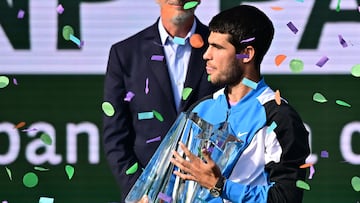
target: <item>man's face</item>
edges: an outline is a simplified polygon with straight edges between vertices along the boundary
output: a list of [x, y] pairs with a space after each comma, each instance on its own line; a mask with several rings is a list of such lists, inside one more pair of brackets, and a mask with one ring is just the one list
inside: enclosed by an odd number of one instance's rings
[[216, 32], [211, 32], [209, 38], [208, 37], [209, 46], [206, 52], [204, 53], [203, 58], [207, 61], [206, 70], [210, 77], [211, 83], [219, 85], [228, 85], [232, 86], [237, 84], [241, 81], [243, 72], [241, 68], [240, 63], [236, 58], [236, 52], [235, 47], [229, 42], [230, 34], [224, 34]]
[[[172, 19], [173, 23], [178, 24], [182, 23], [183, 22], [194, 15], [195, 8], [191, 9], [184, 10], [183, 5], [184, 7], [185, 3], [192, 1], [190, 0], [157, 0], [157, 3], [160, 5], [161, 9], [161, 16], [164, 16], [162, 17]], [[197, 0], [197, 2], [201, 3], [201, 0]]]

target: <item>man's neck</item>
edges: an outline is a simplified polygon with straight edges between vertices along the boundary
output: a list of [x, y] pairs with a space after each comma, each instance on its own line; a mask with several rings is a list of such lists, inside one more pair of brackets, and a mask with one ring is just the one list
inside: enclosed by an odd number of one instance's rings
[[[252, 90], [252, 88], [242, 83], [242, 81], [239, 82], [239, 83], [233, 86], [228, 86], [228, 90], [227, 95], [229, 102], [234, 103], [236, 103], [240, 101], [246, 94]], [[246, 78], [253, 81], [254, 82], [258, 83], [260, 80], [260, 75], [256, 74], [251, 76], [249, 74]]]
[[185, 22], [177, 24], [173, 23], [171, 19], [162, 18], [162, 22], [165, 29], [169, 34], [170, 36], [174, 37], [176, 37], [174, 36], [183, 38], [186, 37], [186, 36], [190, 30], [193, 24], [195, 17], [188, 18]]

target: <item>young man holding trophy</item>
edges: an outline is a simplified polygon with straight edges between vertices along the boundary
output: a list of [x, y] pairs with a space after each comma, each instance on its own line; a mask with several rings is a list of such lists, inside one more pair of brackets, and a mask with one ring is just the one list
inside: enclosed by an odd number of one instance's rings
[[[252, 6], [241, 5], [219, 13], [209, 23], [210, 35], [208, 39], [209, 46], [203, 57], [207, 62], [206, 70], [213, 84], [225, 85], [225, 88], [202, 100], [194, 107], [189, 115], [190, 125], [186, 125], [181, 131], [184, 132], [191, 128], [185, 139], [181, 136], [169, 160], [172, 165], [172, 172], [175, 176], [160, 180], [165, 183], [156, 190], [156, 195], [152, 195], [156, 181], [143, 193], [146, 197], [141, 199], [142, 202], [238, 202], [274, 203], [281, 202], [295, 203], [302, 202], [303, 190], [296, 186], [296, 182], [305, 180], [306, 169], [300, 168], [309, 154], [308, 134], [301, 119], [295, 110], [275, 93], [265, 82], [260, 73], [260, 66], [264, 56], [270, 47], [274, 33], [274, 28], [270, 19], [260, 10]], [[220, 128], [214, 127], [221, 122]]]

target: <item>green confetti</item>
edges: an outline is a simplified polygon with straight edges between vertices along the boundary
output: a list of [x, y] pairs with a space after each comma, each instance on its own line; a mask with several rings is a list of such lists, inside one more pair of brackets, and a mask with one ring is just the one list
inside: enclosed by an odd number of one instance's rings
[[302, 61], [298, 59], [292, 59], [290, 62], [290, 68], [292, 71], [292, 72], [296, 73], [300, 73], [303, 69], [304, 68], [304, 64], [303, 61]]
[[195, 7], [200, 3], [196, 1], [191, 1], [186, 3], [185, 3], [183, 7], [185, 9], [183, 10], [191, 9]]
[[305, 182], [301, 180], [297, 180], [296, 182], [296, 186], [299, 188], [306, 190], [310, 190], [310, 186]]
[[351, 105], [344, 101], [340, 100], [336, 100], [336, 104], [347, 107], [351, 107]]
[[154, 110], [152, 111], [154, 115], [159, 121], [163, 122], [164, 120], [164, 119], [160, 113]]
[[9, 78], [6, 76], [0, 76], [0, 88], [6, 88], [4, 87], [8, 86], [9, 82]]
[[41, 167], [35, 166], [34, 169], [38, 171], [48, 171], [49, 169]]
[[40, 138], [45, 144], [50, 145], [52, 144], [52, 140], [50, 136], [48, 134], [44, 133], [42, 134], [41, 134]]
[[102, 105], [102, 109], [105, 114], [105, 115], [109, 116], [113, 116], [115, 112], [114, 108], [110, 102], [103, 102]]
[[12, 181], [12, 174], [10, 169], [6, 167], [5, 168], [10, 180]]
[[69, 180], [71, 180], [74, 174], [74, 167], [70, 165], [66, 165], [65, 168], [65, 170]]
[[207, 79], [209, 83], [210, 81], [211, 83], [211, 75], [208, 75]]
[[360, 190], [360, 178], [356, 176], [355, 176], [351, 179], [351, 183], [353, 188], [356, 192], [359, 192]]
[[183, 100], [187, 100], [193, 89], [189, 87], [185, 87], [187, 88], [184, 88], [182, 94], [182, 98]]
[[355, 77], [360, 77], [360, 64], [356, 64], [358, 65], [354, 65], [351, 70], [351, 74]]
[[62, 34], [64, 39], [68, 41], [69, 39], [70, 41], [70, 36], [74, 34], [74, 31], [72, 27], [68, 25], [67, 25], [63, 27]]
[[337, 6], [336, 7], [336, 11], [339, 12], [340, 12], [340, 4], [341, 0], [338, 0]]
[[38, 177], [35, 173], [31, 172], [28, 172], [28, 173], [24, 175], [23, 180], [23, 184], [27, 187], [31, 188], [36, 186], [38, 183]]
[[126, 170], [126, 175], [130, 175], [135, 173], [138, 169], [138, 163], [136, 162], [135, 164], [130, 167], [130, 168]]
[[316, 92], [315, 94], [314, 92], [313, 99], [313, 100], [320, 103], [324, 103], [328, 101], [321, 93]]

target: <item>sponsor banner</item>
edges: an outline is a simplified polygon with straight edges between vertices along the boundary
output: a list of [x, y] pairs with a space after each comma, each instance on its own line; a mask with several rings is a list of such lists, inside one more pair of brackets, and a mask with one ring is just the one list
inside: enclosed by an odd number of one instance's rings
[[[95, 0], [91, 1], [75, 0], [48, 1], [28, 0], [8, 0], [0, 2], [0, 73], [5, 74], [104, 74], [110, 46], [116, 42], [122, 40], [155, 22], [159, 13], [159, 6], [152, 0], [123, 0], [119, 1], [111, 0]], [[255, 5], [262, 9], [273, 20], [276, 31], [272, 47], [264, 60], [262, 69], [265, 74], [291, 74], [290, 63], [294, 58], [304, 63], [303, 69], [300, 74], [349, 74], [352, 67], [360, 62], [357, 56], [360, 50], [360, 21], [358, 7], [358, 2], [354, 0], [342, 1], [334, 0], [278, 1], [255, 0], [251, 1], [233, 0], [213, 0], [209, 1], [202, 1], [196, 12], [200, 20], [207, 24], [213, 15], [217, 14], [220, 10], [243, 3]], [[85, 44], [80, 48], [70, 40], [65, 40], [62, 34], [63, 28], [68, 25], [73, 28], [73, 36]], [[286, 55], [285, 59], [279, 66], [275, 65], [275, 60], [278, 55]], [[57, 10], [60, 3], [65, 10], [60, 14]], [[320, 62], [320, 66], [316, 65]]]
[[[10, 77], [11, 81], [14, 77], [18, 83], [10, 83], [7, 87], [0, 89], [0, 200], [19, 203], [38, 202], [40, 197], [52, 197], [57, 202], [77, 203], [82, 202], [95, 203], [104, 202], [117, 202], [119, 195], [118, 189], [105, 159], [101, 142], [103, 113], [101, 109], [103, 89], [103, 75], [44, 75], [14, 75]], [[308, 168], [306, 181], [310, 186], [310, 190], [305, 192], [304, 202], [309, 203], [325, 202], [329, 203], [348, 202], [359, 202], [359, 192], [354, 191], [351, 181], [354, 176], [360, 176], [360, 117], [360, 97], [358, 93], [359, 79], [349, 75], [284, 75], [265, 75], [266, 80], [275, 90], [279, 89], [281, 94], [300, 114], [310, 133], [309, 139], [311, 144], [312, 152], [307, 161], [314, 163], [314, 172], [312, 176]], [[30, 189], [23, 184], [23, 177], [28, 171], [36, 174], [38, 178], [38, 184]], [[312, 97], [316, 93], [321, 93], [327, 101], [323, 103], [315, 102]], [[66, 165], [74, 166], [74, 176], [69, 180], [65, 169]], [[46, 145], [41, 139], [42, 134], [48, 134], [52, 141], [52, 145]], [[34, 166], [50, 169], [46, 171], [40, 171]], [[337, 99], [346, 102], [347, 106], [340, 102], [336, 103]], [[21, 122], [26, 122], [23, 126], [19, 127]], [[7, 171], [11, 171], [11, 177]]]

